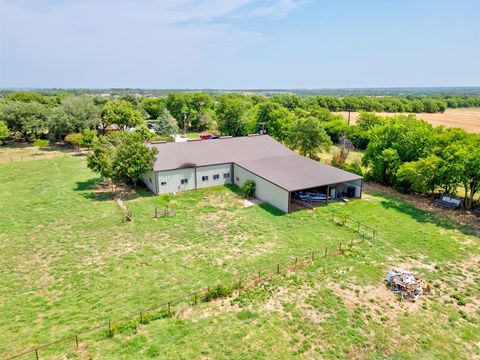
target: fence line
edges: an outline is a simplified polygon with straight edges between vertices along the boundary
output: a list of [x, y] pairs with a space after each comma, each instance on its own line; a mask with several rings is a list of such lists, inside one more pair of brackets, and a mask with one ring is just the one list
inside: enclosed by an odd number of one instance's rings
[[[132, 325], [146, 324], [155, 320], [172, 317], [175, 313], [173, 307], [180, 302], [187, 303], [192, 307], [200, 302], [208, 302], [215, 299], [230, 296], [235, 291], [241, 291], [280, 274], [290, 272], [313, 263], [317, 259], [341, 255], [347, 250], [351, 250], [353, 246], [365, 242], [366, 234], [360, 234], [360, 227], [363, 226], [373, 231], [371, 239], [375, 238], [376, 230], [349, 217], [332, 213], [332, 221], [347, 228], [348, 221], [358, 224], [357, 229], [348, 228], [358, 233], [360, 240], [356, 241], [352, 238], [348, 244], [340, 242], [338, 248], [328, 248], [311, 250], [302, 255], [290, 257], [281, 262], [274, 263], [266, 267], [235, 275], [227, 284], [218, 282], [213, 285], [198, 289], [187, 294], [153, 306], [145, 309], [140, 309], [115, 319], [97, 324], [85, 330], [39, 346], [7, 358], [6, 360], [16, 359], [29, 354], [34, 354], [36, 360], [40, 359], [40, 351], [57, 344], [68, 341], [75, 345], [74, 349], [79, 348], [79, 337], [101, 329], [107, 330], [107, 336], [112, 337], [118, 332], [122, 332], [121, 323], [127, 320], [130, 321], [134, 320], [139, 322]], [[149, 313], [160, 310], [156, 316], [152, 314], [149, 319]]]
[[21, 162], [37, 160], [41, 160], [58, 158], [63, 157], [71, 157], [78, 156], [87, 155], [92, 151], [88, 150], [77, 150], [73, 151], [64, 151], [66, 152], [58, 151], [47, 151], [44, 153], [40, 153], [27, 155], [23, 154], [19, 155], [5, 153], [0, 156], [0, 164], [5, 163]]

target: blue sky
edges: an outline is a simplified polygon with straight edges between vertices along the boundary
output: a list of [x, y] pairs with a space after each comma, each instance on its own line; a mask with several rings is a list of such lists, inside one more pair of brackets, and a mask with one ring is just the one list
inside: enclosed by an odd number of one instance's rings
[[480, 86], [480, 0], [397, 0], [316, 0], [43, 0], [0, 0], [0, 87], [59, 87], [220, 88], [227, 89], [250, 88], [319, 88], [441, 86]]

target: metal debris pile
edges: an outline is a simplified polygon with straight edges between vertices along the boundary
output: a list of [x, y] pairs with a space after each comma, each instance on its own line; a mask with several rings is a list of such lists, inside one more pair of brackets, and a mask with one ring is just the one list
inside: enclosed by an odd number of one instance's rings
[[403, 298], [412, 302], [416, 301], [420, 295], [424, 294], [428, 294], [430, 290], [429, 286], [424, 284], [422, 280], [417, 276], [417, 274], [407, 270], [401, 269], [393, 269], [392, 271], [388, 272], [385, 278], [386, 283], [388, 288], [392, 290], [396, 294], [400, 294]]

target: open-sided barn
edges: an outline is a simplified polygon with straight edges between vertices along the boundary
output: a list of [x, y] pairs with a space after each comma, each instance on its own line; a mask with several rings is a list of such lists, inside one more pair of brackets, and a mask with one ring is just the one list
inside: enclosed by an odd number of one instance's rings
[[143, 179], [146, 185], [156, 194], [162, 194], [226, 184], [234, 184], [240, 186], [249, 179], [256, 183], [255, 196], [285, 212], [291, 212], [293, 198], [299, 193], [313, 191], [326, 195], [326, 201], [341, 196], [359, 198], [362, 193], [362, 177], [358, 175], [300, 156], [267, 135], [254, 135], [245, 137], [235, 137], [174, 143], [149, 144], [159, 150], [152, 170], [146, 174]]

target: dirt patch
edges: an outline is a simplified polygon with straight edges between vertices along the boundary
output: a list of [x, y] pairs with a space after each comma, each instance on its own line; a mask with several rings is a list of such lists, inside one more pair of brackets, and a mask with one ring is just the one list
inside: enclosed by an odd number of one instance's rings
[[390, 195], [399, 198], [408, 203], [422, 210], [430, 212], [457, 223], [463, 226], [467, 226], [473, 229], [476, 236], [480, 236], [480, 218], [471, 212], [460, 209], [454, 210], [450, 210], [434, 207], [430, 198], [425, 197], [412, 194], [403, 194], [396, 191], [391, 188], [377, 184], [371, 183], [364, 183], [363, 188], [364, 192], [371, 195], [377, 193]]

